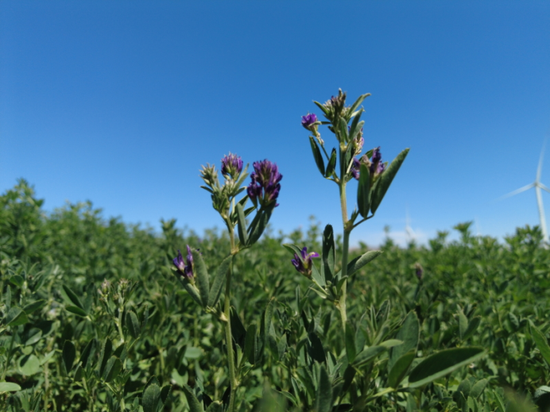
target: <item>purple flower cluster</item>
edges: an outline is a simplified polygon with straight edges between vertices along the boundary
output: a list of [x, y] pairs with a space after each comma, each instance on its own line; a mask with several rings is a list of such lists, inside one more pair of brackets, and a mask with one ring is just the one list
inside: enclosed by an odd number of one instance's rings
[[184, 260], [180, 250], [178, 250], [178, 256], [173, 259], [173, 263], [181, 275], [188, 278], [188, 279], [192, 279], [194, 275], [193, 274], [193, 258], [190, 247], [187, 244], [187, 264]]
[[294, 255], [294, 259], [291, 260], [292, 264], [295, 266], [296, 270], [307, 277], [311, 277], [312, 267], [312, 257], [319, 257], [319, 253], [313, 252], [307, 253], [307, 247], [304, 247], [301, 251], [300, 256], [297, 254]]
[[373, 150], [372, 158], [369, 160], [365, 154], [360, 161], [356, 158], [353, 159], [353, 161], [350, 172], [355, 179], [359, 180], [360, 174], [360, 164], [362, 163], [366, 164], [369, 169], [371, 177], [380, 175], [385, 171], [386, 165], [382, 161], [382, 157], [379, 146]]
[[317, 121], [317, 117], [316, 115], [312, 113], [313, 114], [308, 114], [304, 116], [302, 116], [302, 118], [301, 122], [303, 127], [309, 130], [314, 131], [314, 125]]
[[380, 147], [378, 147], [373, 150], [373, 153], [371, 163], [369, 167], [371, 174], [381, 174], [385, 169], [385, 164], [380, 160], [382, 160], [382, 156], [380, 151]]
[[222, 174], [226, 176], [230, 176], [231, 178], [236, 179], [241, 172], [243, 167], [243, 163], [242, 158], [235, 154], [229, 153], [229, 155], [225, 155], [222, 160], [222, 165], [221, 170]]
[[254, 171], [250, 176], [252, 181], [251, 182], [247, 189], [248, 196], [257, 207], [257, 203], [259, 200], [260, 205], [266, 207], [270, 206], [275, 202], [278, 197], [281, 187], [280, 183], [282, 176], [279, 172], [276, 164], [266, 160], [255, 162], [253, 163]]

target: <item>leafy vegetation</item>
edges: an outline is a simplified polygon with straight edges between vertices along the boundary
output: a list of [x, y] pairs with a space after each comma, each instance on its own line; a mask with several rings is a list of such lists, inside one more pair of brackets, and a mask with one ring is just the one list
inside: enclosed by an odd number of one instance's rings
[[[537, 228], [520, 228], [502, 244], [489, 237], [473, 237], [467, 224], [456, 225], [461, 240], [448, 243], [444, 231], [424, 246], [397, 247], [389, 238], [381, 248], [382, 254], [349, 277], [348, 318], [354, 329], [351, 338], [342, 338], [337, 309], [310, 289], [310, 281], [296, 271], [290, 262], [292, 255], [280, 245], [287, 242], [322, 251], [322, 231], [314, 221], [306, 233], [297, 230], [287, 236], [268, 232], [259, 242], [261, 247], [251, 248], [236, 256], [231, 317], [237, 364], [241, 378], [238, 389], [239, 410], [277, 410], [476, 411], [547, 410], [549, 402], [550, 349], [548, 345], [549, 273], [550, 255]], [[107, 220], [90, 204], [69, 205], [48, 215], [30, 187], [22, 181], [0, 197], [0, 284], [2, 295], [0, 334], [0, 409], [9, 411], [156, 410], [220, 410], [229, 385], [224, 356], [224, 333], [210, 313], [200, 309], [171, 272], [171, 259], [187, 244], [197, 245], [216, 267], [230, 251], [229, 237], [213, 229], [201, 235], [177, 229], [174, 221], [163, 221], [161, 234], [113, 219]], [[352, 259], [369, 251], [365, 244], [351, 252]], [[340, 364], [352, 350], [355, 357], [344, 366]], [[341, 241], [336, 238], [336, 254], [341, 252]]]
[[[548, 410], [550, 406], [548, 324], [548, 250], [538, 229], [522, 228], [502, 246], [490, 237], [473, 237], [467, 223], [456, 225], [461, 241], [448, 243], [444, 231], [426, 247], [413, 244], [402, 250], [388, 239], [380, 250], [369, 250], [366, 245], [351, 251], [349, 241], [352, 230], [373, 217], [410, 150], [405, 148], [391, 163], [383, 162], [380, 146], [363, 153], [362, 102], [369, 94], [362, 95], [348, 107], [343, 91], [323, 104], [315, 102], [327, 121], [319, 121], [314, 113], [302, 117], [302, 126], [312, 134], [309, 138], [314, 161], [323, 178], [338, 186], [343, 234], [337, 238], [330, 223], [322, 231], [314, 220], [307, 233], [270, 234], [268, 223], [275, 210], [283, 176], [270, 160], [254, 162], [249, 185], [243, 183], [249, 175], [240, 157], [230, 153], [221, 160], [221, 179], [214, 165], [203, 166], [200, 176], [227, 231], [208, 230], [203, 236], [178, 230], [174, 220], [162, 221], [162, 235], [113, 219], [106, 221], [90, 203], [70, 205], [47, 216], [25, 180], [0, 198], [0, 289], [2, 296], [0, 334], [0, 398], [4, 411], [111, 411], [157, 412], [161, 410], [198, 412], [295, 411], [335, 412], [358, 411], [457, 411], [468, 412]], [[353, 179], [358, 180], [356, 207], [349, 214], [346, 184]], [[328, 152], [318, 127], [326, 125], [339, 144]]]

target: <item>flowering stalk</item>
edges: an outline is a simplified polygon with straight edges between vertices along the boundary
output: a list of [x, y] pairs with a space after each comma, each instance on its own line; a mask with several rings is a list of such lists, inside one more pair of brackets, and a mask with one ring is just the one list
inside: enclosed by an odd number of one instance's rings
[[[383, 163], [379, 146], [361, 156], [364, 144], [363, 129], [364, 121], [359, 121], [363, 110], [359, 107], [368, 94], [361, 95], [351, 106], [346, 106], [346, 94], [340, 90], [338, 94], [323, 104], [314, 102], [322, 110], [327, 122], [319, 122], [315, 114], [309, 114], [302, 117], [302, 126], [312, 133], [310, 140], [312, 151], [316, 165], [323, 177], [334, 182], [338, 185], [342, 218], [343, 232], [343, 245], [340, 275], [329, 273], [329, 277], [321, 280], [332, 283], [335, 275], [338, 286], [335, 294], [330, 286], [319, 293], [334, 302], [339, 309], [342, 323], [342, 328], [345, 334], [347, 319], [346, 305], [349, 250], [349, 241], [352, 230], [361, 223], [373, 217], [392, 180], [408, 152], [408, 149], [404, 150], [388, 168], [387, 163]], [[352, 179], [359, 180], [357, 197], [358, 207], [348, 216], [346, 189], [347, 182]], [[335, 135], [337, 142], [338, 156], [334, 148], [329, 158], [318, 128], [322, 124], [327, 124], [330, 131]], [[336, 157], [339, 163], [339, 168], [335, 168]], [[325, 158], [328, 164], [325, 168]], [[363, 218], [356, 222], [359, 216]], [[358, 269], [353, 268], [353, 273]]]
[[[239, 383], [235, 361], [231, 323], [231, 286], [233, 267], [233, 257], [241, 251], [257, 242], [268, 224], [273, 209], [278, 206], [277, 201], [281, 186], [282, 177], [276, 164], [266, 160], [254, 162], [254, 172], [250, 175], [251, 183], [247, 186], [242, 185], [247, 175], [248, 164], [243, 170], [243, 161], [239, 156], [230, 153], [222, 158], [221, 165], [221, 173], [223, 177], [223, 184], [221, 184], [215, 166], [209, 165], [201, 167], [201, 176], [206, 186], [201, 186], [211, 194], [213, 208], [219, 213], [227, 228], [230, 240], [230, 253], [219, 266], [212, 284], [210, 284], [208, 273], [201, 254], [187, 246], [187, 260], [185, 260], [180, 251], [173, 261], [180, 281], [196, 302], [209, 312], [217, 314], [224, 327], [230, 389], [229, 401], [225, 412], [235, 412], [236, 394]], [[222, 312], [217, 306], [225, 282], [225, 292]], [[246, 216], [256, 210], [256, 215], [249, 226], [246, 221]], [[245, 210], [247, 199], [251, 199], [254, 206]], [[237, 202], [236, 197], [245, 190], [247, 194]], [[193, 401], [197, 401], [189, 390], [186, 394]], [[235, 227], [238, 227], [238, 242], [235, 236]]]

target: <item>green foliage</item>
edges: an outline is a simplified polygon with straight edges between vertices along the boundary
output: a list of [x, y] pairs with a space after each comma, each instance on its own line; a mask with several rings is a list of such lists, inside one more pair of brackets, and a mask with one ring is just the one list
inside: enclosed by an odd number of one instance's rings
[[[224, 411], [229, 385], [224, 351], [224, 331], [217, 319], [222, 312], [223, 285], [229, 265], [234, 262], [230, 321], [240, 382], [237, 388], [238, 411], [478, 411], [547, 410], [549, 402], [550, 367], [548, 363], [550, 258], [537, 228], [521, 228], [502, 245], [492, 238], [471, 236], [468, 224], [458, 225], [460, 241], [448, 242], [443, 231], [425, 247], [413, 244], [401, 249], [387, 239], [380, 254], [363, 245], [351, 253], [348, 269], [348, 319], [344, 335], [332, 300], [322, 298], [312, 290], [310, 281], [293, 269], [288, 251], [279, 245], [289, 243], [324, 253], [314, 264], [327, 292], [338, 287], [342, 241], [328, 227], [324, 233], [314, 220], [308, 230], [276, 235], [268, 227], [256, 246], [230, 258], [230, 238], [214, 229], [201, 235], [176, 229], [175, 221], [162, 221], [162, 233], [105, 218], [90, 203], [67, 206], [47, 215], [30, 187], [23, 181], [0, 198], [0, 406], [4, 411]], [[201, 308], [181, 286], [170, 268], [177, 249], [183, 250], [187, 244], [201, 251], [193, 256], [197, 262], [204, 256], [204, 278], [198, 286], [197, 298], [205, 306]], [[423, 267], [421, 280], [415, 274], [415, 263]]]

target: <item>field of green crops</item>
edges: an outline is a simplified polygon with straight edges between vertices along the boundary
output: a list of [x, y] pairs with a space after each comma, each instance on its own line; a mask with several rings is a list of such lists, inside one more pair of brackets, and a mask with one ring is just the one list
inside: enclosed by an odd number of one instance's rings
[[[238, 380], [235, 411], [467, 411], [550, 411], [550, 349], [547, 339], [550, 329], [550, 255], [537, 228], [520, 228], [502, 244], [490, 237], [473, 237], [467, 223], [456, 225], [460, 241], [448, 241], [444, 231], [425, 246], [398, 247], [389, 240], [380, 248], [383, 253], [349, 277], [346, 337], [343, 333], [336, 305], [313, 291], [311, 281], [294, 269], [290, 252], [281, 245], [288, 242], [321, 253], [323, 229], [313, 219], [308, 230], [279, 235], [267, 229], [257, 244], [234, 257], [230, 320]], [[203, 309], [181, 285], [171, 260], [188, 245], [201, 250], [211, 274], [230, 251], [230, 239], [224, 232], [213, 230], [201, 233], [176, 229], [186, 222], [163, 221], [159, 233], [106, 218], [90, 204], [69, 205], [47, 215], [26, 181], [0, 196], [0, 411], [224, 411], [229, 393], [224, 331], [217, 318], [224, 315], [215, 307]], [[367, 253], [365, 245], [351, 252], [351, 258]], [[342, 252], [341, 239], [336, 239], [336, 257]]]

